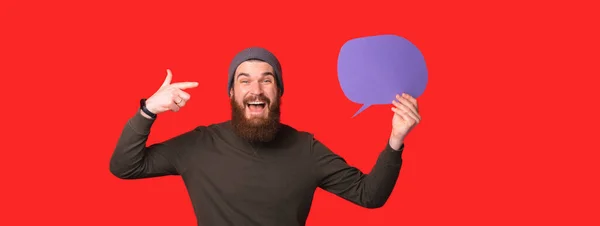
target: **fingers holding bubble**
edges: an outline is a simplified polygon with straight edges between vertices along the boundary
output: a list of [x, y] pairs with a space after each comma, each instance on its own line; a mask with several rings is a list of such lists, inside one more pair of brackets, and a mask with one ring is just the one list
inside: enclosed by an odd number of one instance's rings
[[391, 108], [392, 111], [406, 122], [410, 122], [414, 120], [414, 119], [406, 114], [404, 110], [401, 109], [394, 106], [394, 107]]
[[397, 95], [397, 100], [394, 100], [394, 103], [398, 103], [405, 107], [411, 114], [413, 116], [417, 119], [420, 120], [420, 116], [416, 107], [409, 99], [403, 96]]
[[417, 112], [418, 112], [418, 101], [412, 96], [406, 93], [403, 93], [402, 96], [403, 97], [410, 101], [414, 106]]
[[411, 109], [403, 103], [398, 102], [398, 101], [395, 100], [392, 102], [394, 106], [398, 111], [394, 111], [396, 112], [400, 112], [400, 115], [404, 117], [402, 118], [406, 118], [403, 116], [409, 117], [413, 120], [417, 122], [419, 122], [421, 119], [419, 115], [417, 114]]

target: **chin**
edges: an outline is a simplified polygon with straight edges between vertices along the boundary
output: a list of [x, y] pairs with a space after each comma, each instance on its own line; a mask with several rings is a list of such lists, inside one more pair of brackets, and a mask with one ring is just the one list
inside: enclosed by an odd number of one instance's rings
[[265, 111], [260, 114], [246, 113], [246, 119], [257, 123], [262, 122], [262, 121], [267, 119], [268, 117], [268, 112]]

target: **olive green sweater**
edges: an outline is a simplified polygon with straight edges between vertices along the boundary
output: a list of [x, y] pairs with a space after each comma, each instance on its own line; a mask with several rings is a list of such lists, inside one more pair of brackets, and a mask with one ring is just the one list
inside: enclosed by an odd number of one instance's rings
[[402, 162], [401, 156], [404, 145], [396, 152], [387, 143], [377, 152], [370, 150], [356, 150], [367, 154], [379, 154], [378, 159], [369, 174], [364, 173], [347, 163], [344, 159], [333, 152], [307, 132], [298, 131], [287, 125], [283, 126], [275, 141], [261, 146], [253, 146], [236, 136], [233, 131], [229, 121], [199, 127], [159, 143], [148, 145], [147, 140], [154, 120], [145, 118], [138, 111], [125, 125], [110, 161], [110, 172], [117, 177], [123, 179], [135, 179], [174, 175], [181, 176], [187, 188], [196, 216], [198, 225], [215, 226], [239, 225], [284, 226], [304, 225], [308, 216], [315, 190], [321, 188], [355, 204], [368, 208], [377, 208], [384, 205], [391, 193], [398, 178]]

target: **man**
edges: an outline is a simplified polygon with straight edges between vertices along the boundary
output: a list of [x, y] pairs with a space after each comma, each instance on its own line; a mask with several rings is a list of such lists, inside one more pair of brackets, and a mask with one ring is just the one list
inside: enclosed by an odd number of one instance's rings
[[407, 95], [398, 95], [393, 102], [392, 132], [388, 142], [380, 150], [378, 160], [370, 173], [366, 174], [346, 163], [344, 159], [333, 152], [307, 132], [299, 131], [280, 122], [280, 100], [285, 90], [280, 63], [274, 55], [264, 48], [253, 47], [244, 50], [236, 55], [230, 65], [228, 89], [232, 111], [231, 120], [206, 126], [199, 126], [192, 130], [162, 142], [148, 146], [146, 144], [150, 129], [158, 114], [167, 111], [179, 111], [190, 99], [190, 95], [183, 90], [199, 86], [194, 82], [171, 83], [172, 76], [170, 70], [161, 88], [147, 100], [142, 100], [140, 110], [127, 122], [119, 139], [110, 162], [110, 171], [119, 178], [126, 179], [148, 178], [169, 175], [181, 175], [191, 199], [199, 225], [304, 225], [308, 216], [315, 190], [321, 188], [353, 203], [368, 208], [377, 208], [383, 206], [393, 190], [401, 168], [404, 139], [412, 128], [421, 120], [415, 99]]

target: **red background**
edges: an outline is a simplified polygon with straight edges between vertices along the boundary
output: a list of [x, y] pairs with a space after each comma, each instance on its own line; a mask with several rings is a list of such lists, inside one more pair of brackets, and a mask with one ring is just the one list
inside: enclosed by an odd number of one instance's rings
[[398, 184], [387, 204], [381, 209], [369, 210], [358, 207], [318, 189], [307, 225], [599, 225], [598, 144], [598, 58], [597, 9], [590, 4], [577, 1], [525, 3], [510, 2], [458, 1], [343, 2], [311, 1], [283, 3], [253, 1], [210, 3], [189, 2], [75, 1], [4, 1], [0, 4], [2, 92], [2, 173], [0, 225], [195, 225], [195, 217], [185, 189], [179, 176], [133, 181], [120, 180], [109, 174], [108, 163], [116, 141], [127, 119], [136, 112], [139, 98], [150, 96], [162, 83], [167, 67], [173, 70], [173, 81], [198, 81], [200, 86], [190, 91], [192, 99], [182, 112], [162, 114], [153, 129], [149, 142], [158, 142], [196, 127], [229, 119], [229, 109], [226, 91], [226, 72], [229, 61], [237, 51], [251, 45], [260, 45], [273, 51], [282, 60], [286, 89], [283, 106], [283, 121], [300, 129], [310, 131], [350, 163], [368, 172], [389, 135], [392, 113], [388, 105], [371, 107], [355, 118], [350, 118], [361, 106], [346, 99], [337, 81], [336, 64], [338, 51], [345, 42], [353, 38], [381, 34], [397, 34], [413, 42], [424, 54], [429, 69], [429, 83], [419, 102], [423, 121], [406, 140], [405, 161]]

